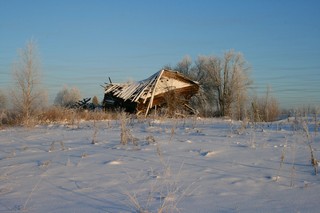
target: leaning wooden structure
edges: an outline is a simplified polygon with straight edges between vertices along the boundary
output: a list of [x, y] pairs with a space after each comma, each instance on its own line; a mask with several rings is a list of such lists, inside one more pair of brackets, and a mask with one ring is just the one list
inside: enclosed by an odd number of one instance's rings
[[183, 98], [184, 100], [188, 100], [199, 91], [199, 84], [176, 71], [169, 70], [163, 69], [146, 79], [138, 82], [118, 83], [112, 83], [110, 79], [110, 83], [106, 83], [104, 87], [105, 91], [104, 97], [103, 104], [105, 108], [123, 108], [129, 112], [135, 112], [138, 114], [144, 112], [146, 116], [150, 109], [156, 106], [161, 106], [166, 104], [168, 96], [173, 93], [175, 94], [175, 97]]

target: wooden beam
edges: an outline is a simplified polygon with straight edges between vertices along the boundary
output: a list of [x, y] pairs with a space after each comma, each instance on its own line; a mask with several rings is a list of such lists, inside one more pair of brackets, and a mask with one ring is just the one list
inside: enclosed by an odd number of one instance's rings
[[151, 97], [150, 96], [150, 100], [146, 111], [145, 116], [146, 117], [149, 111], [149, 110], [152, 106], [155, 92], [157, 85], [164, 71], [165, 70], [161, 70], [160, 74], [159, 74], [157, 79], [154, 85], [154, 86]]

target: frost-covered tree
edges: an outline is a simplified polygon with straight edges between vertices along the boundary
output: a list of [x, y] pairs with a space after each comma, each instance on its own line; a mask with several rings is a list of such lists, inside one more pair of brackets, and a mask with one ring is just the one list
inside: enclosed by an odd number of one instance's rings
[[11, 92], [12, 102], [16, 112], [19, 114], [23, 122], [28, 126], [29, 119], [38, 112], [41, 108], [45, 106], [47, 101], [46, 96], [45, 90], [41, 87], [40, 68], [40, 62], [36, 45], [34, 41], [30, 40], [27, 44], [25, 48], [19, 50], [19, 59], [14, 63], [13, 70], [13, 77], [15, 85]]
[[192, 77], [192, 60], [190, 56], [186, 56], [179, 62], [178, 62], [174, 69], [175, 70], [180, 72], [185, 75], [189, 77]]
[[5, 109], [6, 109], [7, 105], [7, 99], [4, 93], [0, 90], [0, 112]]
[[92, 99], [92, 103], [94, 106], [95, 107], [99, 106], [99, 101], [97, 96], [94, 96]]
[[[249, 77], [249, 67], [242, 54], [240, 53], [236, 53], [232, 50], [226, 52], [222, 58], [213, 56], [205, 56], [199, 57], [196, 63], [199, 81], [203, 82], [206, 88], [216, 104], [218, 114], [221, 116], [231, 116], [235, 114], [240, 117], [241, 112], [246, 102], [247, 90], [252, 83], [251, 79]], [[235, 112], [233, 108], [237, 110]]]
[[55, 98], [54, 103], [55, 105], [65, 107], [69, 107], [73, 105], [75, 103], [81, 99], [81, 95], [80, 91], [76, 88], [74, 87], [70, 89], [69, 88], [65, 86], [62, 90], [58, 92]]
[[199, 56], [193, 64], [189, 56], [184, 57], [176, 66], [175, 69], [190, 77], [190, 78], [199, 82], [201, 86], [200, 92], [196, 98], [197, 100], [193, 102], [196, 107], [204, 112], [201, 113], [207, 116], [214, 113], [215, 115], [224, 116], [232, 116], [236, 118], [241, 119], [244, 115], [247, 98], [247, 91], [252, 82], [249, 76], [249, 68], [248, 64], [241, 53], [237, 53], [232, 50], [225, 52], [224, 57], [212, 56]]

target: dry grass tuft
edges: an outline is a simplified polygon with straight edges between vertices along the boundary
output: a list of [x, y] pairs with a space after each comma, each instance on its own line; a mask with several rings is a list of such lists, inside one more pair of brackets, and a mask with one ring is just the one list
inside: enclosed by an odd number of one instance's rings
[[251, 105], [249, 112], [252, 121], [259, 122], [263, 122], [261, 121], [267, 122], [274, 121], [278, 119], [280, 115], [280, 105], [278, 101], [274, 97], [270, 97], [266, 96], [267, 97], [255, 97], [252, 102]]
[[96, 111], [92, 111], [73, 109], [54, 106], [43, 111], [38, 117], [38, 122], [41, 123], [63, 122], [69, 122], [73, 123], [78, 120], [109, 120], [116, 119], [117, 117], [117, 113], [115, 112]]
[[2, 110], [4, 111], [0, 111], [0, 129], [10, 126], [13, 126], [22, 124], [22, 120], [20, 116], [16, 112], [7, 110]]
[[96, 120], [94, 121], [101, 120], [114, 120], [118, 118], [118, 112], [110, 111], [106, 112], [102, 110], [92, 111], [66, 108], [57, 106], [53, 106], [42, 110], [42, 111], [35, 115], [29, 117], [27, 122], [20, 114], [14, 111], [4, 110], [0, 111], [0, 129], [8, 127], [13, 126], [21, 125], [27, 127], [33, 127], [36, 125], [41, 124], [60, 123], [58, 122], [68, 123], [73, 125], [75, 124], [79, 124], [79, 122], [84, 120], [88, 121]]
[[[129, 121], [133, 122], [129, 116], [128, 116], [126, 112], [122, 112], [119, 114], [120, 126], [120, 144], [123, 145], [127, 145], [130, 141], [133, 145], [138, 146], [138, 143], [139, 139], [134, 137], [133, 136], [131, 133], [129, 127], [128, 129]], [[133, 125], [133, 123], [130, 124]]]
[[307, 141], [305, 142], [309, 148], [311, 160], [311, 165], [313, 166], [315, 175], [317, 175], [318, 171], [318, 161], [314, 153], [314, 148], [313, 150], [311, 136], [309, 132], [308, 124], [305, 122], [302, 123], [303, 131], [305, 132], [307, 139]]

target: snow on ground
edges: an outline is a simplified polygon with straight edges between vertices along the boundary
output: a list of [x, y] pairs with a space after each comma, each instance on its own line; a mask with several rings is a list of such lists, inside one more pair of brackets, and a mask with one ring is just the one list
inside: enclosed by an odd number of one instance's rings
[[314, 133], [314, 127], [309, 123], [310, 134], [308, 139], [304, 131], [292, 121], [285, 120], [266, 124], [248, 124], [246, 129], [240, 122], [216, 119], [189, 119], [175, 120], [130, 120], [127, 126], [129, 139], [128, 145], [120, 145], [120, 121], [81, 122], [72, 125], [62, 124], [41, 125], [31, 129], [17, 127], [0, 130], [0, 212], [136, 212], [140, 211], [155, 212], [162, 210], [166, 212], [320, 212], [320, 177], [316, 176], [310, 161], [310, 150], [306, 143], [311, 142], [316, 157], [320, 159], [319, 134]]

